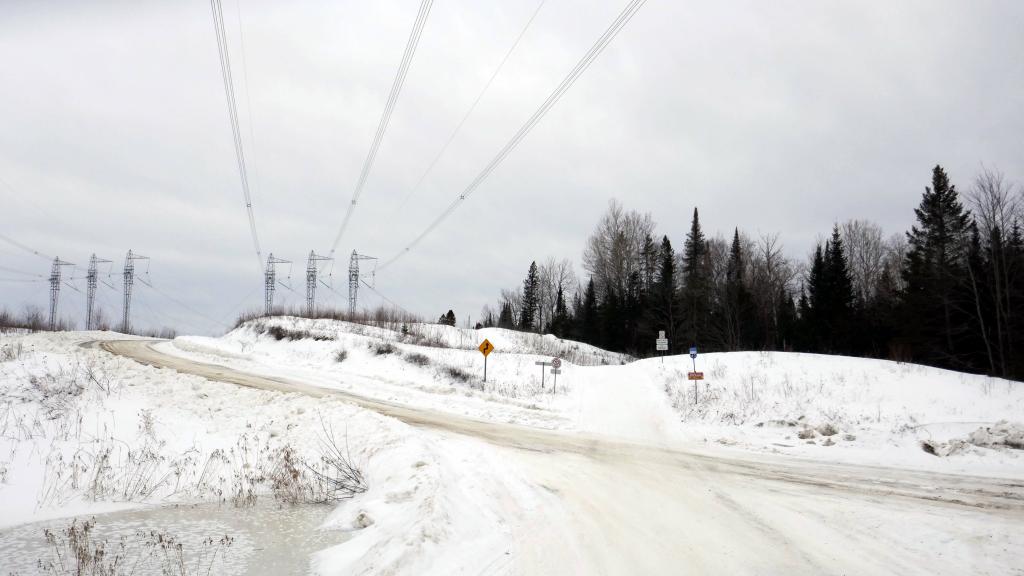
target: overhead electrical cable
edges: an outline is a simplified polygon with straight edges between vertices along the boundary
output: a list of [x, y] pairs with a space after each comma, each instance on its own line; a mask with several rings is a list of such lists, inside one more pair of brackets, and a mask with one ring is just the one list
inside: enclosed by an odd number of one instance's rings
[[361, 279], [361, 282], [370, 290], [383, 300], [399, 310], [410, 316], [416, 316], [413, 314], [406, 309], [384, 295], [373, 286], [365, 281]]
[[0, 234], [0, 239], [22, 250], [47, 260], [51, 260], [54, 258], [30, 247], [4, 235]]
[[28, 272], [23, 271], [3, 266], [0, 266], [0, 271], [10, 272], [11, 273], [22, 274], [27, 276], [31, 276], [39, 278], [45, 278], [45, 276], [41, 274]]
[[418, 13], [406, 45], [402, 60], [394, 78], [390, 93], [369, 150], [364, 162], [351, 199], [333, 243], [329, 255], [333, 256], [350, 221], [374, 164], [381, 143], [387, 128], [413, 58], [433, 2], [433, 0], [422, 0]]
[[242, 22], [242, 18], [240, 5], [240, 1], [236, 0], [236, 12], [238, 27], [239, 45], [242, 63], [243, 79], [243, 85], [245, 94], [246, 106], [246, 113], [248, 120], [248, 127], [250, 134], [250, 156], [253, 160], [250, 164], [253, 174], [253, 188], [254, 196], [259, 196], [260, 190], [259, 172], [257, 167], [259, 167], [254, 130], [254, 124], [248, 78], [248, 70], [244, 36], [244, 28]]
[[414, 248], [449, 216], [475, 191], [517, 146], [583, 73], [643, 5], [647, 0], [631, 0], [601, 36], [534, 113], [459, 195], [451, 202], [447, 208], [404, 248], [380, 266], [378, 270], [385, 269]]
[[518, 45], [544, 5], [547, 0], [541, 0], [498, 65], [472, 103], [441, 148], [436, 154], [426, 169], [403, 199], [396, 210], [396, 212], [402, 209], [408, 201], [418, 190], [424, 181], [434, 168], [456, 137], [466, 122], [472, 114]]
[[232, 132], [238, 170], [252, 238], [260, 270], [262, 273], [264, 264], [257, 232], [249, 185], [240, 126], [238, 118], [237, 103], [235, 95], [222, 8], [220, 0], [211, 0], [211, 4], [220, 62]]
[[161, 290], [152, 283], [144, 280], [140, 278], [136, 278], [140, 283], [149, 288], [154, 292], [184, 310], [191, 313], [195, 318], [200, 318], [214, 326], [221, 328], [229, 326], [227, 323], [219, 321], [194, 308]]

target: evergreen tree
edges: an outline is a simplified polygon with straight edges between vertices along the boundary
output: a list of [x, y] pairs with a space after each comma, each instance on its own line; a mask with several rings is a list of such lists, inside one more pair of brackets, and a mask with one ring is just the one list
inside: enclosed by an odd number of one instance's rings
[[955, 366], [956, 344], [963, 332], [963, 321], [958, 312], [955, 300], [958, 287], [965, 275], [965, 239], [969, 222], [969, 214], [960, 202], [955, 186], [951, 185], [945, 172], [939, 165], [933, 169], [932, 187], [926, 187], [919, 207], [915, 209], [916, 223], [907, 234], [909, 248], [903, 272], [905, 288], [904, 299], [904, 322], [914, 354], [922, 360]]
[[849, 353], [852, 333], [854, 293], [853, 284], [843, 243], [838, 225], [834, 225], [831, 241], [827, 243], [828, 251], [825, 261], [825, 283], [827, 287], [827, 300], [826, 307], [823, 311], [826, 319], [825, 327], [829, 332], [831, 343], [830, 352]]
[[699, 345], [703, 344], [708, 332], [710, 312], [710, 276], [707, 241], [701, 229], [697, 207], [695, 207], [690, 229], [685, 242], [683, 260], [683, 277], [684, 287], [682, 296], [684, 304], [683, 318], [684, 328], [684, 335], [688, 344]]
[[456, 322], [456, 318], [453, 311], [449, 310], [446, 314], [442, 314], [439, 318], [438, 323], [442, 325], [455, 326]]
[[580, 313], [576, 315], [577, 339], [586, 343], [597, 344], [600, 339], [599, 328], [598, 309], [595, 284], [592, 277], [590, 278], [584, 292]]
[[565, 301], [563, 288], [560, 284], [557, 290], [554, 314], [550, 327], [550, 332], [559, 337], [563, 337], [567, 335], [570, 322], [569, 312]]
[[498, 326], [507, 329], [513, 329], [515, 326], [511, 305], [507, 302], [502, 305], [498, 320]]
[[539, 302], [539, 289], [540, 291], [538, 269], [535, 261], [530, 264], [527, 276], [524, 281], [523, 288], [521, 308], [520, 329], [527, 331], [533, 330], [535, 328], [534, 324]]
[[675, 344], [679, 306], [675, 272], [676, 256], [668, 237], [664, 236], [660, 248], [658, 272], [653, 289], [650, 295], [650, 303], [649, 307], [652, 320], [652, 331], [664, 330], [670, 341], [670, 346]]
[[727, 265], [724, 289], [725, 293], [721, 299], [721, 321], [724, 326], [722, 339], [727, 350], [739, 350], [748, 346], [750, 329], [752, 322], [752, 303], [745, 284], [745, 260], [737, 227], [734, 231], [734, 236]]
[[810, 270], [807, 279], [807, 296], [801, 316], [802, 333], [806, 344], [804, 350], [816, 353], [824, 348], [821, 344], [822, 335], [826, 333], [826, 329], [823, 325], [826, 320], [823, 312], [827, 301], [827, 292], [824, 253], [819, 243], [815, 249]]
[[608, 350], [622, 351], [624, 347], [624, 313], [622, 299], [613, 286], [608, 286], [605, 291], [604, 297], [601, 302], [599, 310], [600, 326], [600, 346]]

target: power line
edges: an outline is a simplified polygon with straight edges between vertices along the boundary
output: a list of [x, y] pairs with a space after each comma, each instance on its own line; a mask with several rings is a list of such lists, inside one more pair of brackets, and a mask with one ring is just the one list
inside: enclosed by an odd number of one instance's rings
[[0, 266], [0, 271], [2, 271], [30, 276], [33, 276], [39, 278], [45, 278], [45, 276], [41, 274], [35, 273], [26, 272], [8, 267]]
[[401, 311], [410, 316], [417, 316], [406, 309], [384, 295], [371, 285], [364, 280], [361, 280], [364, 285], [379, 297], [386, 302], [390, 304]]
[[349, 223], [375, 161], [376, 156], [384, 135], [388, 127], [394, 108], [403, 85], [417, 47], [430, 10], [433, 0], [422, 0], [418, 13], [406, 45], [402, 60], [394, 79], [388, 99], [381, 117], [369, 151], [366, 157], [350, 203], [332, 245], [329, 256], [333, 256]]
[[468, 185], [430, 225], [402, 250], [381, 265], [378, 269], [383, 270], [392, 264], [419, 244], [426, 236], [440, 225], [463, 202], [477, 189], [540, 121], [599, 55], [644, 4], [647, 0], [631, 0], [617, 17], [576, 65], [533, 114], [505, 145]]
[[0, 239], [24, 251], [49, 261], [53, 259], [53, 257], [47, 255], [15, 240], [7, 236], [0, 234]]
[[255, 248], [260, 271], [263, 271], [263, 260], [256, 227], [245, 161], [241, 131], [238, 120], [237, 105], [233, 84], [230, 61], [227, 45], [227, 37], [225, 29], [222, 8], [220, 0], [211, 0], [211, 6], [212, 10], [221, 68], [229, 114], [238, 169], [253, 243]]
[[157, 294], [163, 297], [172, 303], [189, 312], [194, 316], [205, 320], [215, 326], [222, 328], [228, 325], [227, 324], [212, 318], [168, 294], [164, 292], [151, 283], [139, 278], [139, 282], [151, 289]]
[[463, 126], [475, 110], [495, 79], [501, 71], [513, 52], [517, 47], [543, 6], [547, 0], [541, 0], [524, 26], [469, 108], [466, 112], [441, 148], [434, 157], [426, 169], [403, 199], [396, 211], [400, 211], [419, 188], [452, 143]]

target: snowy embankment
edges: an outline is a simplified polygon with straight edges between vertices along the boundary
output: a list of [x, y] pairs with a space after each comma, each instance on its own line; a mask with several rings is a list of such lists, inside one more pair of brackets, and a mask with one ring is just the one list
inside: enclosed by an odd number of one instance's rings
[[[695, 362], [706, 378], [695, 388], [686, 375], [693, 368], [688, 355], [628, 362], [629, 358], [554, 337], [492, 329], [472, 330], [432, 325], [410, 325], [408, 333], [335, 321], [276, 318], [249, 324], [220, 338], [183, 337], [161, 346], [164, 351], [268, 375], [286, 376], [404, 405], [488, 420], [529, 425], [687, 448], [739, 449], [823, 460], [970, 474], [1024, 476], [1024, 451], [1019, 450], [1024, 410], [1024, 384], [910, 364], [869, 359], [777, 352], [702, 353]], [[565, 362], [557, 393], [552, 392], [550, 374], [542, 390], [539, 367], [533, 363], [559, 352], [576, 360]], [[483, 360], [475, 346], [486, 337], [498, 348], [490, 358], [488, 384], [481, 383]]]
[[[228, 507], [246, 507], [267, 499], [281, 506], [322, 501], [325, 530], [340, 531], [345, 542], [314, 555], [312, 565], [319, 574], [379, 573], [395, 570], [413, 574], [437, 563], [479, 560], [483, 564], [502, 546], [503, 534], [494, 504], [471, 484], [482, 480], [467, 463], [475, 457], [441, 452], [432, 440], [401, 423], [341, 401], [250, 389], [150, 367], [78, 344], [89, 340], [119, 338], [111, 333], [46, 333], [22, 336], [0, 335], [0, 537], [5, 527], [48, 519], [91, 515], [119, 509], [178, 503], [215, 502]], [[322, 459], [334, 446], [361, 470], [365, 491], [347, 500], [317, 478], [314, 469], [334, 478]], [[494, 486], [514, 482], [515, 475], [504, 470], [503, 477], [486, 480]]]
[[691, 441], [826, 460], [980, 475], [1024, 476], [1024, 425], [1024, 383], [890, 361], [809, 354], [769, 352], [711, 353], [698, 356], [696, 367], [706, 378], [695, 386], [686, 376], [693, 366], [687, 355], [639, 362], [633, 365], [651, 382], [659, 386], [680, 417], [683, 437]]
[[[631, 359], [625, 355], [607, 352], [592, 346], [547, 336], [493, 328], [476, 330], [425, 324], [381, 328], [338, 321], [279, 317], [250, 322], [220, 338], [185, 336], [157, 347], [164, 352], [264, 375], [287, 377], [376, 399], [479, 419], [547, 428], [572, 428], [570, 416], [578, 402], [575, 397], [576, 365], [620, 364]], [[542, 378], [537, 361], [550, 361], [555, 355], [565, 360], [557, 384], [549, 373]], [[477, 347], [486, 337], [496, 348], [488, 358], [488, 382], [483, 382], [484, 359]]]

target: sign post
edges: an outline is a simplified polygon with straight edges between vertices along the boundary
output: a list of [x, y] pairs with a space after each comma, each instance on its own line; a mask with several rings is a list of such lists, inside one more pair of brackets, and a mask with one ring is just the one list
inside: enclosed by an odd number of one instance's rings
[[545, 382], [545, 370], [549, 363], [544, 361], [536, 361], [535, 365], [541, 366], [542, 382], [542, 390], [545, 389], [544, 380]]
[[[665, 331], [659, 331], [659, 335], [656, 341], [656, 350], [659, 351], [664, 352], [668, 350], [668, 340], [665, 336]], [[662, 363], [664, 363], [664, 354], [662, 354]]]
[[494, 350], [494, 346], [486, 338], [478, 347], [479, 351], [483, 354], [484, 358], [484, 382], [488, 381], [487, 380], [487, 358], [492, 351]]
[[696, 372], [695, 360], [698, 354], [696, 346], [691, 346], [689, 352], [689, 353], [693, 363], [693, 371], [688, 374], [688, 379], [694, 382], [694, 402], [697, 402], [698, 389], [697, 384], [697, 380], [703, 380], [704, 378], [703, 372]]
[[557, 393], [557, 375], [561, 373], [560, 369], [562, 362], [560, 358], [556, 357], [551, 360], [552, 371], [550, 372], [554, 375], [553, 389], [553, 393]]

